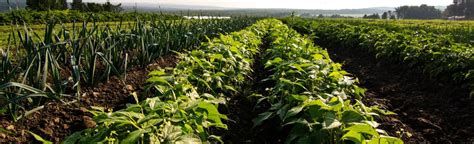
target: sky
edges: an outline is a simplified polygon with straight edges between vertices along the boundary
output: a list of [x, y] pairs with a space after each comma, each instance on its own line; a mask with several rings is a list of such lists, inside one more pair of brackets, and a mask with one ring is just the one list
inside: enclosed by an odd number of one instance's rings
[[[115, 3], [147, 3], [170, 4], [195, 5], [212, 6], [234, 8], [286, 8], [309, 9], [354, 9], [358, 8], [381, 7], [397, 7], [403, 5], [418, 5], [425, 4], [439, 6], [445, 6], [451, 4], [454, 0], [110, 0], [110, 2]], [[82, 0], [85, 2], [104, 2], [107, 0]]]

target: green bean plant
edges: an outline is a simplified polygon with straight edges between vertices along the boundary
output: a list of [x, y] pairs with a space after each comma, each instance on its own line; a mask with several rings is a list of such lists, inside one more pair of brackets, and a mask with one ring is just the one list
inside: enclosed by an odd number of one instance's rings
[[472, 44], [464, 42], [459, 42], [449, 33], [440, 34], [427, 30], [420, 29], [416, 30], [410, 29], [394, 31], [384, 27], [390, 27], [397, 24], [386, 24], [386, 26], [375, 26], [364, 24], [354, 25], [342, 23], [338, 23], [338, 21], [315, 21], [300, 19], [288, 20], [288, 23], [303, 33], [311, 33], [315, 36], [315, 41], [320, 43], [352, 49], [367, 51], [373, 54], [379, 59], [387, 60], [397, 63], [402, 63], [409, 67], [420, 71], [434, 79], [452, 83], [459, 84], [473, 90], [474, 80], [472, 75], [474, 67], [474, 51]]
[[199, 49], [180, 54], [181, 60], [175, 68], [162, 69], [151, 72], [148, 81], [148, 91], [155, 96], [139, 102], [136, 93], [137, 104], [129, 105], [124, 109], [113, 112], [105, 112], [101, 110], [90, 110], [99, 126], [75, 133], [66, 139], [65, 143], [110, 142], [115, 143], [183, 143], [222, 142], [221, 138], [211, 133], [210, 128], [227, 129], [227, 125], [223, 122], [229, 118], [218, 111], [218, 106], [226, 103], [228, 97], [237, 93], [244, 85], [244, 80], [252, 71], [250, 66], [253, 61], [253, 56], [258, 52], [258, 48], [265, 33], [264, 27], [268, 25], [273, 21], [261, 21], [241, 31], [221, 36], [201, 45]]
[[271, 31], [268, 38], [271, 42], [269, 48], [265, 51], [263, 61], [265, 65], [272, 73], [266, 80], [274, 81], [274, 85], [267, 88], [269, 94], [261, 98], [259, 104], [267, 103], [271, 104], [267, 111], [259, 114], [253, 121], [255, 128], [271, 120], [279, 122], [281, 127], [287, 127], [291, 130], [285, 140], [285, 143], [403, 143], [400, 139], [388, 136], [385, 131], [377, 128], [379, 124], [374, 119], [381, 114], [392, 114], [375, 107], [369, 107], [364, 105], [361, 101], [365, 90], [356, 85], [357, 80], [348, 76], [346, 72], [341, 69], [341, 65], [331, 61], [327, 52], [321, 48], [313, 45], [310, 39], [304, 38], [294, 30], [280, 22], [269, 31]]

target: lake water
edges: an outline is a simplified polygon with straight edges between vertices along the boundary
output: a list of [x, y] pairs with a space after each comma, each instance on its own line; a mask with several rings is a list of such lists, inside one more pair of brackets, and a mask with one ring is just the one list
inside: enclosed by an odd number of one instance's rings
[[189, 19], [229, 19], [232, 17], [224, 16], [184, 16], [184, 18]]

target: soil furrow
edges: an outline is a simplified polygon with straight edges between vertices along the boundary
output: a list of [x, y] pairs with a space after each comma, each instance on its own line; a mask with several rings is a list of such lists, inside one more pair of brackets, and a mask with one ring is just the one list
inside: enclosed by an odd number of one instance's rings
[[343, 69], [352, 74], [360, 80], [360, 86], [367, 88], [365, 102], [370, 105], [379, 105], [383, 108], [397, 113], [399, 115], [383, 117], [381, 128], [386, 130], [390, 135], [397, 136], [401, 136], [406, 143], [474, 143], [474, 100], [470, 99], [468, 89], [457, 85], [444, 83], [428, 78], [421, 73], [408, 68], [403, 64], [399, 64], [382, 60], [378, 60], [372, 55], [360, 49], [354, 48], [334, 48], [329, 46], [328, 51], [330, 53], [332, 60], [343, 64]]
[[[169, 55], [159, 59], [155, 63], [148, 65], [146, 69], [140, 68], [134, 68], [128, 71], [125, 84], [116, 76], [112, 77], [108, 82], [102, 83], [95, 87], [90, 87], [82, 89], [82, 97], [80, 101], [69, 105], [65, 105], [60, 102], [47, 102], [42, 110], [36, 112], [17, 122], [14, 122], [4, 117], [0, 120], [0, 124], [11, 132], [9, 135], [0, 135], [0, 143], [8, 142], [25, 143], [33, 139], [27, 131], [30, 131], [41, 136], [43, 138], [55, 142], [59, 142], [74, 132], [82, 130], [88, 127], [94, 126], [95, 122], [93, 122], [91, 114], [86, 110], [91, 108], [91, 106], [102, 107], [108, 110], [118, 110], [124, 107], [128, 103], [134, 102], [134, 98], [129, 95], [134, 92], [140, 93], [142, 91], [149, 72], [158, 68], [173, 67], [177, 64], [178, 59], [178, 55]], [[143, 96], [142, 100], [147, 96]]]

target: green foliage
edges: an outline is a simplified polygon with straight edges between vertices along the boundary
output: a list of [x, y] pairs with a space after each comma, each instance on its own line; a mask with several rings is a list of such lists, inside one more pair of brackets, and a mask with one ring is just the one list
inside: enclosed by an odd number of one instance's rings
[[[264, 34], [263, 27], [267, 25], [268, 21], [261, 21], [256, 24], [241, 31], [218, 37], [207, 43], [202, 43], [201, 48], [181, 55], [181, 61], [174, 69], [166, 71], [165, 69], [151, 72], [148, 80], [150, 92], [155, 92], [155, 97], [147, 99], [134, 105], [130, 105], [125, 109], [114, 112], [92, 111], [95, 120], [99, 125], [95, 128], [86, 130], [74, 134], [67, 138], [65, 142], [72, 143], [93, 142], [148, 143], [177, 143], [192, 142], [197, 143], [211, 141], [220, 141], [220, 138], [211, 134], [209, 130], [212, 127], [225, 129], [228, 127], [222, 122], [228, 118], [218, 112], [218, 104], [225, 104], [226, 100], [224, 97], [236, 92], [243, 83], [245, 75], [248, 75], [251, 71], [250, 65], [253, 61], [253, 57], [258, 51], [257, 49], [260, 44]], [[134, 95], [135, 98], [139, 97]]]
[[259, 101], [266, 101], [272, 105], [267, 111], [262, 113], [253, 120], [256, 127], [270, 120], [278, 120], [282, 127], [289, 127], [292, 129], [286, 139], [286, 143], [375, 143], [379, 141], [391, 141], [395, 143], [404, 143], [400, 140], [386, 135], [383, 130], [377, 129], [378, 123], [374, 121], [380, 110], [376, 107], [367, 107], [360, 101], [365, 90], [356, 86], [357, 80], [347, 76], [347, 72], [343, 71], [340, 64], [335, 63], [330, 60], [327, 51], [313, 45], [311, 40], [304, 38], [294, 30], [288, 28], [285, 24], [274, 24], [268, 39], [272, 42], [264, 55], [264, 59], [265, 67], [271, 69], [272, 74], [267, 79], [275, 82], [275, 86], [269, 87], [269, 94]]
[[462, 3], [452, 4], [447, 6], [447, 7], [443, 13], [443, 15], [447, 17], [452, 16], [466, 16], [467, 19], [474, 19], [474, 2], [468, 0]]
[[[175, 99], [168, 99], [164, 96], [160, 97], [151, 98], [137, 104], [130, 105], [125, 109], [115, 112], [91, 111], [94, 115], [94, 120], [97, 121], [98, 127], [75, 133], [66, 139], [64, 143], [71, 143], [110, 142], [133, 143], [141, 142], [154, 143], [175, 143], [189, 141], [205, 141], [214, 137], [208, 134], [207, 129], [213, 127], [226, 128], [221, 119], [226, 119], [225, 115], [220, 114], [217, 110], [217, 106], [212, 103], [218, 101], [212, 100], [210, 95], [206, 95], [207, 100], [201, 99], [202, 95], [198, 95], [191, 85], [179, 85], [167, 86], [168, 90], [181, 94]], [[195, 97], [188, 97], [190, 95]]]
[[59, 10], [41, 11], [31, 10], [20, 9], [16, 10], [12, 10], [11, 12], [0, 13], [0, 25], [5, 25], [10, 24], [13, 22], [25, 22], [29, 24], [43, 24], [48, 22], [52, 20], [59, 21], [63, 23], [82, 22], [87, 21], [92, 19], [99, 22], [107, 21], [105, 22], [120, 21], [134, 21], [138, 18], [144, 20], [154, 20], [158, 19], [167, 20], [172, 20], [183, 19], [180, 17], [175, 15], [171, 15], [154, 13], [146, 13], [124, 12], [115, 12], [101, 11], [90, 13], [92, 12], [85, 12], [77, 10]]
[[[1, 110], [7, 108], [11, 113], [13, 119], [17, 120], [19, 114], [19, 109], [23, 112], [28, 111], [22, 107], [30, 107], [43, 104], [47, 100], [52, 98], [59, 99], [65, 96], [80, 98], [81, 86], [95, 86], [101, 82], [107, 81], [110, 77], [115, 75], [122, 79], [128, 69], [135, 67], [145, 67], [158, 58], [176, 51], [190, 50], [195, 48], [207, 37], [216, 37], [221, 33], [225, 33], [240, 29], [253, 23], [253, 19], [237, 19], [183, 20], [159, 20], [149, 21], [137, 20], [126, 28], [124, 24], [100, 26], [94, 21], [80, 24], [73, 23], [73, 27], [67, 27], [63, 24], [59, 24], [59, 30], [56, 21], [50, 21], [45, 27], [43, 36], [39, 34], [25, 24], [12, 29], [11, 42], [6, 51], [2, 50], [0, 60], [0, 84], [19, 83], [19, 85], [0, 87], [0, 95], [7, 100], [6, 104], [1, 106]], [[39, 90], [37, 91], [25, 91], [25, 85]], [[224, 88], [231, 89], [228, 85], [223, 85]], [[35, 96], [42, 93], [41, 97]], [[20, 43], [15, 44], [16, 40]]]
[[219, 112], [218, 105], [225, 105], [229, 96], [234, 95], [247, 85], [245, 81], [252, 70], [250, 66], [254, 61], [254, 56], [260, 52], [259, 47], [266, 36], [271, 42], [270, 47], [263, 53], [265, 66], [272, 69], [273, 74], [266, 78], [277, 83], [269, 89], [271, 94], [259, 101], [267, 101], [272, 104], [271, 108], [254, 119], [255, 127], [277, 116], [283, 127], [291, 127], [292, 131], [287, 138], [287, 143], [390, 143], [404, 143], [399, 139], [387, 136], [382, 130], [376, 129], [378, 124], [373, 119], [379, 113], [388, 114], [375, 107], [368, 107], [359, 101], [365, 91], [355, 85], [356, 80], [346, 76], [347, 73], [341, 70], [341, 65], [331, 61], [326, 51], [318, 47], [313, 46], [310, 40], [303, 38], [278, 20], [270, 19], [261, 21], [241, 31], [221, 36], [201, 45], [200, 49], [189, 51], [180, 55], [181, 62], [174, 68], [161, 69], [150, 73], [148, 91], [156, 95], [138, 103], [138, 94], [132, 94], [138, 104], [130, 104], [125, 109], [113, 112], [105, 112], [101, 109], [90, 110], [99, 126], [75, 133], [66, 139], [64, 143], [83, 143], [98, 142], [121, 143], [209, 143], [221, 141], [220, 137], [212, 134], [211, 128], [227, 129], [225, 122], [228, 118]]
[[381, 17], [381, 19], [385, 19], [389, 18], [388, 15], [388, 13], [386, 12], [384, 12]]
[[378, 15], [380, 14], [374, 14], [370, 15], [364, 15], [363, 18], [366, 19], [378, 19], [382, 18]]
[[370, 52], [380, 59], [384, 59], [397, 62], [401, 62], [405, 64], [409, 67], [423, 71], [426, 75], [439, 80], [463, 84], [468, 87], [473, 88], [474, 84], [474, 80], [472, 74], [474, 67], [474, 61], [473, 57], [474, 53], [473, 46], [462, 39], [457, 40], [452, 36], [469, 32], [469, 30], [452, 29], [441, 32], [435, 33], [436, 28], [418, 29], [403, 29], [395, 24], [395, 26], [387, 24], [376, 26], [366, 24], [368, 23], [348, 24], [344, 24], [337, 21], [316, 21], [296, 20], [291, 22], [291, 25], [305, 33], [311, 33], [315, 35], [316, 41], [327, 44], [349, 48], [358, 48], [362, 50]]
[[109, 2], [103, 3], [105, 4], [93, 3], [82, 3], [74, 2], [72, 5], [74, 10], [79, 10], [85, 12], [118, 12], [122, 10], [120, 6], [122, 5], [120, 4], [114, 5]]
[[36, 134], [32, 132], [28, 131], [29, 134], [30, 132], [31, 136], [32, 134], [34, 138], [38, 141], [44, 144], [54, 144], [50, 141], [44, 140], [43, 138]]
[[433, 6], [429, 6], [424, 4], [423, 5], [417, 6], [403, 6], [396, 8], [396, 12], [398, 16], [398, 18], [405, 19], [440, 19], [441, 17], [441, 11], [437, 9]]
[[28, 8], [34, 10], [44, 11], [47, 10], [62, 10], [67, 9], [67, 1], [65, 0], [26, 0], [27, 9]]

